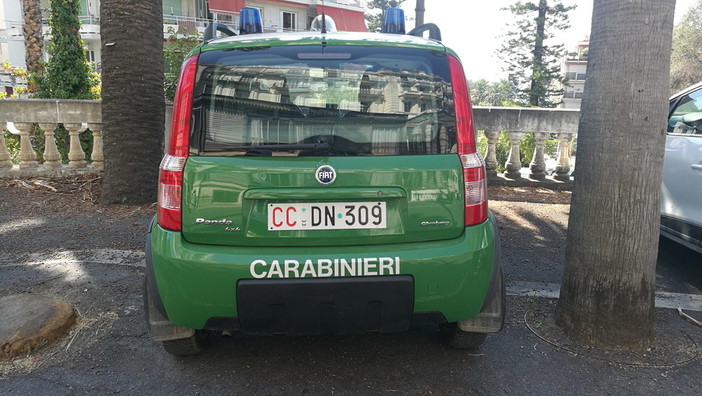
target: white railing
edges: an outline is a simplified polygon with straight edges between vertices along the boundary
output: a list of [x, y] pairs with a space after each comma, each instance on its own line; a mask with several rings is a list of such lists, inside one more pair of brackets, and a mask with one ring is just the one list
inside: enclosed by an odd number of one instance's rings
[[[73, 100], [64, 100], [10, 99], [0, 101], [0, 121], [8, 131], [19, 136], [20, 146], [17, 164], [13, 163], [4, 137], [4, 133], [0, 134], [0, 177], [43, 176], [59, 176], [69, 174], [99, 172], [104, 168], [101, 107], [101, 101]], [[56, 145], [55, 132], [60, 124], [68, 131], [70, 144], [67, 158], [63, 158]], [[91, 163], [86, 162], [86, 154], [80, 145], [80, 134], [89, 129], [92, 133], [93, 141], [93, 149], [90, 155]], [[44, 132], [44, 149], [40, 163], [32, 141], [32, 135], [36, 125]]]
[[[101, 101], [67, 100], [11, 100], [0, 100], [0, 119], [12, 133], [19, 135], [20, 147], [17, 163], [13, 163], [4, 138], [0, 133], [0, 178], [33, 175], [48, 176], [101, 171], [104, 166]], [[561, 183], [569, 181], [572, 164], [571, 147], [577, 134], [579, 111], [566, 109], [508, 108], [498, 107], [474, 107], [473, 111], [475, 127], [487, 137], [487, 149], [484, 153], [488, 178], [491, 184], [512, 183], [520, 180], [530, 183]], [[501, 131], [507, 131], [510, 141], [510, 150], [502, 173], [498, 173], [496, 142]], [[559, 143], [554, 175], [547, 175], [544, 142], [548, 139], [557, 139]], [[527, 133], [532, 133], [535, 140], [534, 154], [527, 170], [523, 168], [519, 148]], [[70, 148], [66, 158], [62, 158], [56, 147], [54, 132], [59, 125], [64, 125], [70, 136]], [[44, 132], [44, 145], [43, 160], [39, 161], [31, 139], [35, 124]], [[88, 163], [78, 137], [88, 129], [93, 134], [93, 149]], [[165, 130], [169, 131], [170, 117], [167, 117]]]
[[[527, 133], [532, 133], [535, 140], [534, 152], [529, 167], [527, 178], [537, 182], [553, 181], [558, 182], [569, 182], [571, 177], [572, 144], [577, 135], [579, 116], [579, 110], [565, 109], [523, 108], [500, 107], [473, 107], [475, 129], [483, 131], [488, 140], [485, 156], [486, 170], [488, 178], [494, 184], [502, 180], [513, 181], [525, 179], [520, 151], [520, 146]], [[503, 175], [497, 172], [498, 165], [496, 153], [496, 144], [498, 136], [501, 131], [507, 131], [510, 141], [510, 148]], [[544, 151], [544, 142], [550, 138], [556, 138], [559, 142], [556, 157], [555, 171], [553, 175], [547, 175], [546, 158]]]

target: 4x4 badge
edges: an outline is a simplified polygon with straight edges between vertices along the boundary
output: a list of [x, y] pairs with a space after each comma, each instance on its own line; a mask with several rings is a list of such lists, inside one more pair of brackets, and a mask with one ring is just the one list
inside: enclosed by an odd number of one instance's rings
[[335, 180], [337, 175], [336, 170], [332, 167], [328, 165], [321, 165], [315, 172], [315, 177], [318, 182], [323, 185], [328, 185], [332, 184]]

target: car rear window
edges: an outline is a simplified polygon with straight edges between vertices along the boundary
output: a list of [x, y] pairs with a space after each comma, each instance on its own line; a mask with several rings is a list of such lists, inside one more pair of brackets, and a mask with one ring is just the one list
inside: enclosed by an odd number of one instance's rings
[[194, 155], [230, 156], [367, 156], [441, 154], [455, 152], [456, 134], [452, 94], [446, 54], [442, 52], [409, 48], [341, 46], [291, 46], [207, 51], [201, 54], [194, 103], [194, 123], [192, 149]]

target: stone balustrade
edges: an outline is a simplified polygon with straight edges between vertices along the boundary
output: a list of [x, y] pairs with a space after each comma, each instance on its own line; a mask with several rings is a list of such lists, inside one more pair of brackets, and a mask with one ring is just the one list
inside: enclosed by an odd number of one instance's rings
[[[70, 100], [13, 100], [0, 100], [0, 120], [20, 136], [19, 164], [12, 164], [4, 137], [0, 133], [0, 178], [27, 176], [53, 176], [102, 171], [104, 164], [101, 110], [100, 101]], [[488, 142], [485, 158], [487, 174], [491, 184], [537, 183], [561, 183], [570, 181], [571, 159], [571, 144], [577, 133], [579, 114], [578, 110], [502, 107], [473, 107], [475, 128], [484, 132]], [[496, 141], [501, 131], [508, 131], [511, 147], [504, 174], [497, 173]], [[519, 147], [526, 133], [532, 133], [535, 139], [535, 148], [528, 175], [524, 177]], [[559, 143], [555, 173], [552, 177], [546, 175], [544, 143], [548, 138], [557, 138]], [[60, 123], [68, 130], [70, 137], [70, 148], [67, 159], [62, 158], [56, 147], [54, 132]], [[39, 163], [30, 137], [35, 123], [44, 131], [44, 143], [43, 162]], [[92, 163], [88, 165], [78, 137], [88, 128], [93, 134], [93, 150], [90, 156]], [[166, 124], [166, 133], [170, 130]], [[68, 160], [67, 165], [62, 162]]]
[[[12, 164], [4, 135], [0, 133], [0, 178], [28, 176], [53, 176], [97, 172], [102, 170], [104, 166], [101, 102], [89, 100], [66, 100], [10, 99], [0, 101], [0, 122], [11, 132], [20, 136], [19, 164]], [[55, 131], [61, 125], [68, 131], [70, 139], [69, 151], [66, 159], [68, 163], [64, 164], [55, 139]], [[44, 132], [44, 142], [43, 161], [39, 164], [31, 138], [35, 124]], [[90, 155], [91, 163], [86, 162], [86, 154], [80, 145], [80, 134], [88, 129], [91, 131], [93, 136], [93, 149]]]
[[[473, 107], [475, 129], [483, 131], [488, 141], [487, 150], [484, 154], [488, 179], [492, 185], [505, 181], [509, 184], [514, 181], [542, 183], [547, 182], [570, 182], [572, 142], [577, 135], [579, 119], [579, 111], [568, 109], [520, 108], [509, 107]], [[496, 144], [498, 136], [501, 131], [507, 131], [511, 145], [503, 176], [497, 174]], [[529, 165], [528, 179], [524, 180], [520, 150], [520, 144], [527, 133], [532, 133], [535, 140], [534, 154]], [[557, 156], [557, 163], [553, 177], [546, 177], [546, 160], [544, 152], [544, 142], [550, 137], [555, 137], [559, 142]]]

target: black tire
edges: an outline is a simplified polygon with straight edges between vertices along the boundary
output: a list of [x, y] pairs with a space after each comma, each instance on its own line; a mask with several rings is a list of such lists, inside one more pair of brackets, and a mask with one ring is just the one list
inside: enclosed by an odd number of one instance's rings
[[444, 342], [453, 349], [478, 349], [484, 342], [487, 335], [483, 333], [470, 332], [464, 331], [459, 328], [457, 323], [443, 323], [440, 328]]
[[192, 356], [200, 353], [204, 348], [206, 337], [206, 333], [201, 331], [196, 331], [191, 337], [167, 341], [163, 341], [162, 344], [165, 350], [169, 353], [176, 356]]

